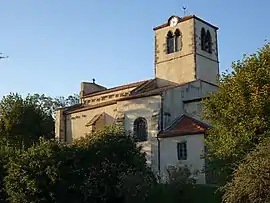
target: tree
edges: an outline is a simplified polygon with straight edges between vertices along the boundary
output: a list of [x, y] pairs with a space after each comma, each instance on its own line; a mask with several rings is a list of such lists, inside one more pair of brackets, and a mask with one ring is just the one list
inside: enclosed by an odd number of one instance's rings
[[55, 116], [55, 110], [60, 107], [66, 107], [74, 105], [79, 104], [80, 98], [78, 94], [69, 95], [69, 96], [65, 98], [65, 97], [62, 96], [53, 98], [45, 95], [43, 94], [36, 94], [32, 95], [28, 95], [26, 98], [27, 100], [31, 100], [30, 101], [38, 106], [43, 109], [43, 111], [54, 116]]
[[[121, 180], [129, 174], [140, 174], [140, 177], [145, 177], [150, 174], [150, 170], [146, 165], [146, 161], [144, 156], [131, 138], [127, 137], [121, 129], [117, 127], [109, 127], [104, 130], [80, 139], [76, 141], [73, 145], [65, 145], [52, 141], [48, 141], [42, 140], [29, 148], [23, 151], [14, 158], [9, 161], [8, 170], [8, 174], [5, 180], [6, 191], [10, 197], [11, 202], [33, 203], [38, 202], [69, 202], [84, 203], [91, 202], [95, 203], [120, 202], [126, 200], [119, 188], [127, 188]], [[133, 193], [140, 189], [134, 188]], [[140, 191], [146, 195], [147, 191]]]
[[47, 112], [42, 108], [35, 103], [32, 98], [28, 97], [24, 100], [19, 94], [10, 94], [2, 99], [0, 103], [0, 139], [3, 145], [8, 143], [15, 146], [23, 146], [27, 147], [40, 138], [38, 137], [43, 137], [48, 139], [54, 137], [54, 121], [51, 114]]
[[223, 197], [223, 202], [230, 203], [266, 203], [270, 202], [270, 168], [270, 140], [268, 137], [266, 140], [257, 146], [256, 150], [247, 155], [247, 156], [244, 160], [234, 172], [232, 182], [228, 183], [225, 187], [225, 194]]
[[218, 171], [223, 173], [226, 181], [229, 176], [236, 165], [245, 157], [247, 153], [254, 149], [257, 144], [265, 137], [269, 137], [266, 133], [270, 128], [270, 44], [266, 44], [263, 48], [259, 49], [257, 53], [249, 56], [245, 56], [241, 61], [234, 62], [232, 66], [233, 71], [230, 73], [224, 73], [219, 79], [218, 85], [219, 87], [218, 91], [210, 95], [210, 97], [204, 101], [204, 119], [208, 121], [214, 128], [210, 130], [206, 142], [212, 162], [212, 166], [218, 163], [217, 169], [223, 169]]
[[5, 143], [9, 142], [10, 144], [14, 144], [20, 147], [22, 143], [26, 146], [28, 146], [39, 139], [39, 137], [50, 138], [54, 138], [54, 128], [55, 124], [54, 117], [56, 108], [68, 106], [76, 104], [79, 102], [79, 95], [71, 95], [67, 98], [61, 97], [57, 98], [53, 98], [40, 94], [29, 95], [24, 98], [18, 94], [9, 94], [1, 100], [0, 105], [0, 140]]
[[16, 157], [16, 155], [20, 153], [20, 150], [18, 150], [8, 146], [0, 146], [0, 203], [10, 202], [6, 199], [8, 199], [8, 196], [5, 190], [4, 184], [4, 180], [7, 174], [6, 166], [9, 162], [9, 159], [12, 157]]
[[[151, 185], [155, 180], [150, 168], [146, 164], [145, 153], [141, 153], [141, 147], [138, 147], [134, 141], [130, 137], [126, 136], [124, 129], [120, 126], [107, 126], [104, 130], [95, 132], [95, 133], [79, 139], [74, 142], [74, 146], [79, 146], [85, 149], [89, 152], [88, 160], [91, 160], [91, 170], [88, 172], [83, 191], [89, 202], [119, 202], [129, 200], [132, 194], [139, 194], [142, 199], [146, 198], [148, 190], [142, 190], [146, 187], [135, 187], [139, 185], [133, 182], [129, 182], [128, 177], [145, 177], [140, 183]], [[134, 190], [130, 190], [132, 187]]]
[[79, 104], [80, 100], [80, 98], [78, 94], [72, 94], [74, 95], [69, 95], [67, 98], [63, 97], [64, 96], [54, 98], [55, 106], [56, 108], [63, 107], [73, 106], [74, 105]]

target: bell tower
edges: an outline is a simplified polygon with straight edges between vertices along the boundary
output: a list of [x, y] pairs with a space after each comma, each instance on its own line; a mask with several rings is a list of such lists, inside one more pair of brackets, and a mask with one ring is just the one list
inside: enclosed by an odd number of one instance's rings
[[208, 23], [193, 15], [194, 16], [186, 16], [182, 18], [175, 16], [171, 16], [166, 23], [154, 28], [155, 36], [155, 76], [158, 80], [158, 86], [165, 86], [171, 84], [181, 84], [200, 79], [213, 84], [216, 84], [217, 76], [219, 72], [218, 52], [217, 39], [217, 32], [218, 28]]

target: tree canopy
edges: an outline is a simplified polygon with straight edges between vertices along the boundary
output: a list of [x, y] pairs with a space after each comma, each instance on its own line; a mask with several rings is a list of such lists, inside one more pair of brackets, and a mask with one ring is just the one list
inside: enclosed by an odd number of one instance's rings
[[248, 152], [252, 151], [263, 138], [268, 137], [266, 132], [270, 130], [270, 44], [266, 44], [263, 48], [259, 49], [256, 54], [249, 55], [238, 61], [232, 64], [232, 72], [222, 74], [218, 83], [218, 91], [210, 95], [210, 97], [204, 101], [204, 112], [203, 110], [204, 119], [208, 121], [214, 128], [210, 130], [206, 142], [209, 152], [211, 160], [217, 160], [214, 162], [223, 164], [221, 168], [220, 164], [217, 168], [224, 170], [230, 173], [237, 163], [239, 163], [245, 157]]
[[3, 98], [0, 102], [0, 141], [6, 144], [7, 143], [18, 146], [28, 146], [42, 137], [46, 139], [54, 138], [54, 115], [56, 107], [61, 107], [74, 104], [78, 102], [78, 96], [70, 96], [65, 99], [62, 97], [53, 99], [53, 98], [38, 94], [30, 95], [24, 98], [20, 95], [11, 93]]
[[225, 194], [223, 197], [223, 202], [230, 203], [266, 203], [270, 202], [270, 167], [270, 140], [268, 137], [266, 140], [258, 145], [254, 151], [247, 155], [247, 156], [244, 160], [234, 172], [232, 182], [229, 182], [225, 187]]
[[133, 140], [125, 135], [124, 131], [117, 127], [108, 127], [103, 131], [97, 132], [86, 137], [78, 140], [72, 145], [65, 145], [51, 141], [42, 140], [29, 148], [24, 150], [15, 157], [10, 159], [8, 166], [8, 172], [5, 181], [6, 190], [10, 198], [11, 202], [33, 203], [40, 202], [91, 202], [95, 203], [110, 202], [120, 202], [130, 196], [120, 191], [130, 191], [129, 194], [140, 194], [142, 199], [147, 194], [147, 190], [143, 189], [148, 187], [136, 187], [141, 184], [130, 185], [126, 182], [127, 178], [131, 173], [137, 177], [141, 177], [141, 182], [147, 180], [154, 181], [154, 177], [146, 164], [145, 156]]

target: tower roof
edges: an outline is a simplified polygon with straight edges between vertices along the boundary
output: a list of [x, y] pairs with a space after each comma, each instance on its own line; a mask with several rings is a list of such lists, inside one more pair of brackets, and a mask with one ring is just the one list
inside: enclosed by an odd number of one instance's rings
[[169, 22], [172, 17], [177, 17], [179, 19], [179, 23], [189, 20], [194, 18], [195, 19], [200, 21], [212, 27], [217, 30], [218, 30], [218, 27], [215, 26], [209, 23], [194, 15], [188, 15], [190, 16], [185, 16], [181, 18], [178, 16], [170, 16], [166, 23], [163, 24], [153, 28], [154, 32], [155, 31], [162, 28], [169, 26]]

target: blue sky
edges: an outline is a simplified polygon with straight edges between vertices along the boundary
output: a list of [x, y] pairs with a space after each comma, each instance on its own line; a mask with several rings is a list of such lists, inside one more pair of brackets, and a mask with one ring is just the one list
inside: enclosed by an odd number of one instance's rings
[[253, 1], [249, 0], [229, 0], [225, 1], [213, 0], [190, 0], [186, 1], [176, 0], [165, 1], [157, 0], [135, 0], [131, 1], [123, 0], [80, 0], [76, 1], [62, 0], [0, 0], [0, 17], [1, 21], [0, 38], [0, 51], [10, 56], [9, 60], [0, 60], [0, 97], [11, 92], [17, 92], [24, 95], [28, 93], [44, 93], [51, 96], [65, 96], [79, 92], [81, 81], [91, 81], [94, 77], [97, 83], [110, 87], [140, 80], [148, 79], [154, 76], [153, 66], [154, 46], [153, 42], [154, 34], [152, 28], [163, 23], [172, 15], [183, 16], [182, 5], [188, 6], [187, 14], [194, 14], [211, 23], [218, 26], [220, 71], [224, 71], [230, 67], [232, 61], [240, 59], [244, 53], [253, 53], [265, 43], [265, 39], [270, 39], [269, 13], [270, 1], [266, 0]]

